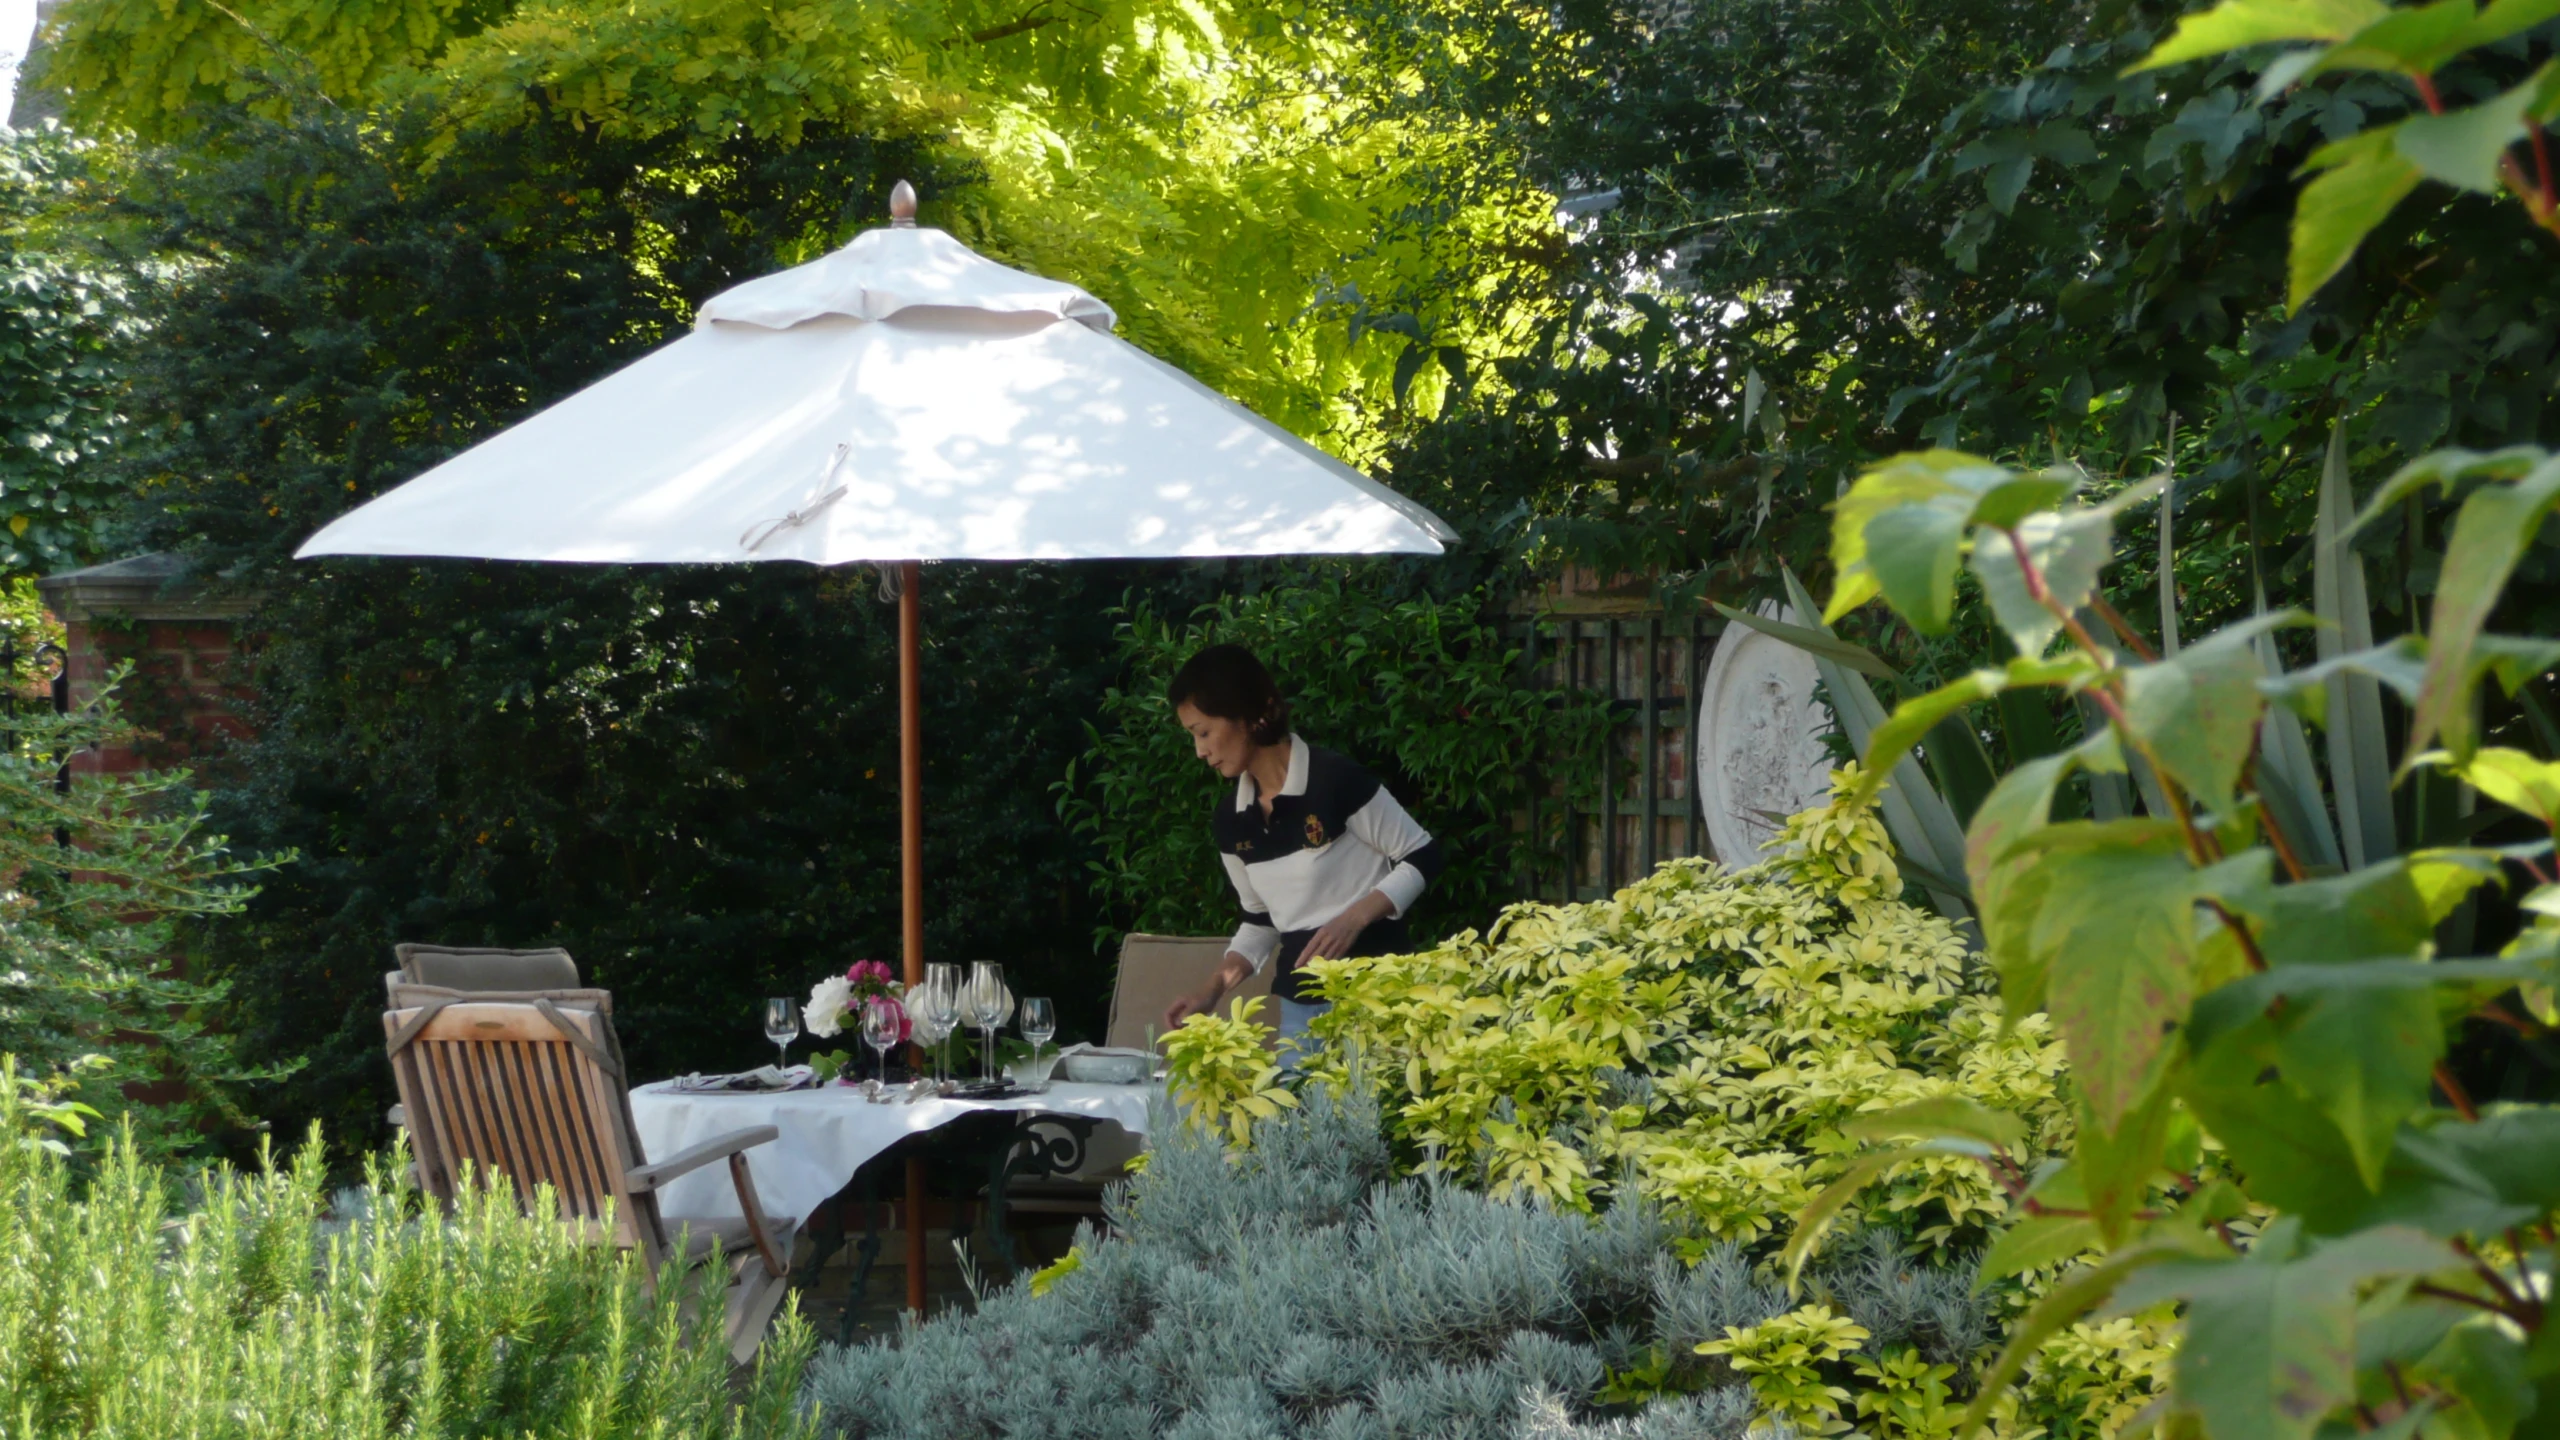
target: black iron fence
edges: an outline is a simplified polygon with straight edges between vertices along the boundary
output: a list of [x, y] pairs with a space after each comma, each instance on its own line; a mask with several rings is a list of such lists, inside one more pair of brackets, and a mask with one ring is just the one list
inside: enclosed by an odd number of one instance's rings
[[1639, 613], [1587, 615], [1553, 614], [1515, 621], [1512, 631], [1527, 682], [1552, 688], [1594, 690], [1606, 695], [1617, 718], [1602, 758], [1602, 776], [1596, 805], [1578, 801], [1532, 772], [1528, 777], [1531, 802], [1525, 821], [1532, 834], [1556, 834], [1533, 873], [1522, 877], [1522, 892], [1547, 900], [1586, 900], [1606, 895], [1648, 872], [1664, 859], [1708, 852], [1707, 834], [1693, 785], [1696, 701], [1724, 621], [1708, 612], [1680, 617]]

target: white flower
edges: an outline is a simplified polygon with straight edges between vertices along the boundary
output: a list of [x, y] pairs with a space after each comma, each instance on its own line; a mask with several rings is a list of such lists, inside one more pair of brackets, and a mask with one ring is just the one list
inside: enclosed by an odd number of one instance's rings
[[852, 996], [852, 983], [840, 974], [821, 981], [813, 987], [808, 1004], [804, 1008], [804, 1022], [807, 1033], [816, 1038], [833, 1037], [840, 1033], [842, 1019], [850, 1004]]

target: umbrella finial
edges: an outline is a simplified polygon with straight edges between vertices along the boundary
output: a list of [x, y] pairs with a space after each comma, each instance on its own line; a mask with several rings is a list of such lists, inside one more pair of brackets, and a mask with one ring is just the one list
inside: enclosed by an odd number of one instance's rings
[[918, 203], [917, 192], [910, 182], [901, 178], [890, 191], [889, 206], [892, 228], [910, 228], [914, 226]]

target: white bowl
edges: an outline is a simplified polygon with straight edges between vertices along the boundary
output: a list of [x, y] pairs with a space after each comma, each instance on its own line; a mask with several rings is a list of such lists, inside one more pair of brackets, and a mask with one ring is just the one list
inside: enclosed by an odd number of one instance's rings
[[1084, 1083], [1137, 1084], [1148, 1079], [1152, 1071], [1152, 1057], [1142, 1050], [1089, 1050], [1071, 1053], [1063, 1057], [1064, 1072], [1070, 1081]]

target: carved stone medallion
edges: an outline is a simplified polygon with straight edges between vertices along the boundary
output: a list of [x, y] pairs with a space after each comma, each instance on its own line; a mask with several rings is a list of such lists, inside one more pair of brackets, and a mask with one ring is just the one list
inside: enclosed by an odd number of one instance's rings
[[[1827, 799], [1832, 758], [1821, 736], [1833, 726], [1829, 711], [1815, 699], [1817, 672], [1809, 654], [1742, 624], [1725, 628], [1707, 672], [1698, 710], [1695, 775], [1701, 809], [1716, 859], [1737, 869], [1764, 859], [1760, 846], [1780, 830], [1778, 820]], [[1789, 624], [1802, 624], [1790, 607], [1763, 604], [1760, 613]]]

